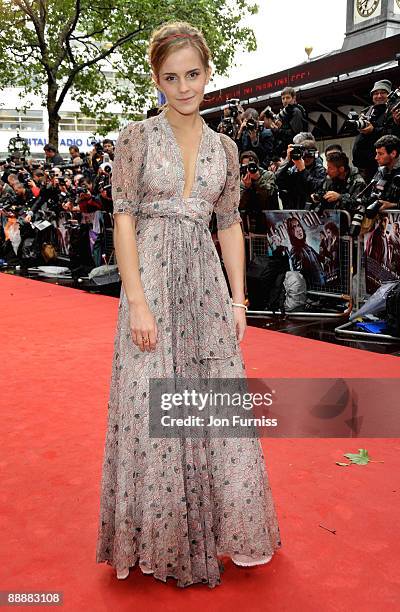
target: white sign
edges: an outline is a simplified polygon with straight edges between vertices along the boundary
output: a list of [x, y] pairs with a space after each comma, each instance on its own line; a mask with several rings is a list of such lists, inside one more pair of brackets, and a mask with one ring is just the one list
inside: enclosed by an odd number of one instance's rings
[[[69, 154], [69, 146], [76, 145], [81, 151], [86, 152], [92, 149], [91, 142], [93, 138], [93, 134], [89, 132], [69, 132], [59, 131], [59, 145], [58, 150], [63, 157]], [[43, 132], [36, 132], [31, 131], [27, 132], [20, 132], [20, 137], [25, 138], [29, 145], [31, 154], [36, 153], [40, 153], [44, 155], [43, 147], [48, 141], [47, 134]], [[3, 157], [8, 155], [8, 147], [9, 139], [17, 134], [11, 131], [0, 131], [0, 152]], [[117, 133], [112, 133], [106, 137], [115, 141], [118, 135]], [[96, 137], [96, 139], [104, 140], [103, 137]]]

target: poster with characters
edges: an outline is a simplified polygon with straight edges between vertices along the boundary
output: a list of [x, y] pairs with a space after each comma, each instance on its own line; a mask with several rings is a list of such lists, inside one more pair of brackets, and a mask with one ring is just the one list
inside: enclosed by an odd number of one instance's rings
[[308, 289], [332, 288], [340, 282], [340, 211], [326, 211], [319, 213], [312, 211], [269, 211], [265, 212], [267, 223], [267, 236], [270, 256], [276, 252], [288, 253], [291, 270], [300, 272], [305, 279]]
[[366, 278], [366, 289], [368, 294], [373, 294], [383, 281], [400, 280], [400, 213], [387, 211], [378, 215], [375, 220], [371, 230], [363, 235], [364, 243], [365, 266]]

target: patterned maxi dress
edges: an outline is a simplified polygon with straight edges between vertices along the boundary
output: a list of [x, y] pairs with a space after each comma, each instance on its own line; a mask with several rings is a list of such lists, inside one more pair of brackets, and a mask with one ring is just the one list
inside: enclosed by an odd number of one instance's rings
[[189, 198], [184, 198], [184, 169], [181, 151], [164, 110], [159, 116], [127, 125], [118, 139], [113, 170], [114, 214], [127, 213], [135, 217], [141, 279], [147, 300], [158, 326], [158, 343], [154, 352], [141, 352], [131, 339], [127, 298], [122, 286], [120, 297], [108, 407], [108, 421], [103, 464], [96, 562], [106, 562], [120, 571], [138, 564], [142, 571], [164, 581], [171, 575], [180, 587], [202, 582], [214, 587], [221, 582], [218, 556], [229, 556], [239, 565], [265, 564], [281, 544], [279, 528], [259, 438], [217, 438], [205, 439], [149, 438], [149, 379], [177, 376], [215, 378], [245, 377], [243, 361], [235, 335], [234, 323], [227, 285], [208, 226], [214, 209], [220, 230], [239, 222], [239, 165], [236, 145], [229, 137], [213, 132], [204, 121], [196, 164], [194, 184]]

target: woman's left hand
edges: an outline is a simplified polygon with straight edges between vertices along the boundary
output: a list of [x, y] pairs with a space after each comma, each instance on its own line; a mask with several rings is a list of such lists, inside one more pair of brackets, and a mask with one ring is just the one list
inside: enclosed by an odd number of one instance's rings
[[243, 340], [245, 332], [247, 326], [246, 319], [246, 313], [245, 309], [237, 307], [233, 307], [233, 313], [235, 324], [236, 336], [239, 343]]

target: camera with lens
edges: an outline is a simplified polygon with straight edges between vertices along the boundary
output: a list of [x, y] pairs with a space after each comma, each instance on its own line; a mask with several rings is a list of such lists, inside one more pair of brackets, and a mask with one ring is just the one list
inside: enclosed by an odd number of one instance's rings
[[256, 120], [251, 118], [249, 119], [248, 119], [245, 126], [245, 130], [248, 131], [256, 130], [256, 132], [259, 128], [259, 122]]
[[230, 115], [233, 119], [237, 117], [239, 113], [239, 109], [240, 99], [233, 98], [235, 99], [229, 99], [225, 105], [221, 106], [221, 110], [229, 109], [230, 113]]
[[272, 110], [271, 106], [267, 106], [264, 110], [263, 113], [266, 119], [272, 119], [273, 121], [277, 121], [275, 120], [279, 119], [279, 115], [275, 114]]
[[301, 159], [308, 158], [315, 158], [319, 155], [317, 149], [313, 148], [307, 148], [303, 145], [294, 145], [291, 150], [290, 156], [292, 161], [297, 161]]
[[21, 181], [23, 185], [25, 188], [29, 188], [29, 182], [32, 181], [32, 177], [29, 173], [25, 173], [27, 174], [24, 174], [23, 180]]
[[400, 87], [388, 94], [387, 103], [387, 107], [389, 112], [393, 113], [394, 111], [398, 111], [400, 108]]
[[1, 202], [0, 204], [0, 208], [2, 211], [11, 213], [16, 214], [18, 208], [18, 199], [16, 194], [14, 193], [6, 193], [3, 197]]
[[251, 161], [247, 164], [242, 164], [240, 167], [240, 173], [243, 177], [244, 176], [249, 172], [251, 174], [255, 174], [259, 171], [259, 167], [256, 162], [252, 161]]
[[358, 130], [361, 130], [365, 128], [370, 124], [375, 126], [378, 120], [386, 109], [386, 104], [377, 104], [372, 107], [368, 115], [364, 113], [359, 114], [355, 111], [350, 111], [348, 114], [348, 118], [346, 124], [355, 128]]
[[79, 186], [78, 186], [76, 190], [76, 195], [78, 196], [84, 194], [90, 194], [90, 193], [89, 189], [85, 186], [81, 186], [83, 185]]
[[349, 230], [349, 234], [352, 238], [356, 238], [360, 235], [361, 227], [365, 215], [366, 207], [361, 203], [359, 203], [354, 212], [351, 222]]
[[221, 123], [222, 123], [223, 133], [233, 138], [235, 134], [236, 129], [235, 128], [235, 121], [233, 117], [228, 117], [223, 119]]
[[363, 114], [359, 114], [355, 111], [350, 111], [348, 114], [348, 118], [346, 122], [349, 126], [355, 127], [356, 129], [361, 130], [367, 127], [371, 122], [372, 121]]
[[90, 145], [95, 148], [96, 153], [101, 154], [103, 153], [103, 146], [101, 141], [100, 140], [96, 140], [93, 136], [90, 141]]

